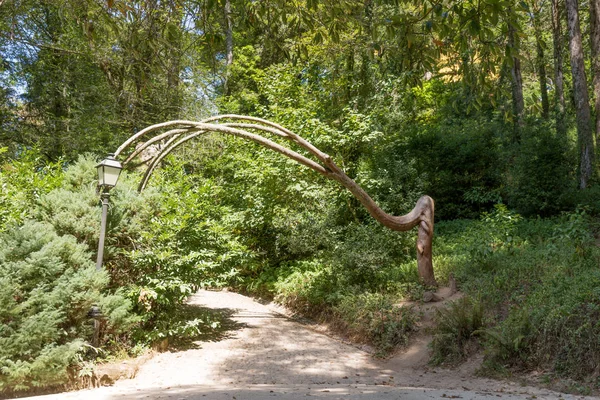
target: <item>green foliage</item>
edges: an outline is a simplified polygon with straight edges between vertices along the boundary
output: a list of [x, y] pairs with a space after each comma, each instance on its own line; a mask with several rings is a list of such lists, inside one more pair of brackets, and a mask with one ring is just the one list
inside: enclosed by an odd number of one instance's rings
[[[496, 211], [483, 217], [481, 221], [456, 221], [437, 224], [438, 240], [434, 244], [438, 250], [434, 263], [441, 257], [451, 268], [463, 290], [473, 297], [480, 298], [482, 306], [496, 315], [493, 326], [479, 331], [486, 354], [486, 371], [491, 373], [508, 368], [517, 370], [530, 369], [543, 369], [565, 377], [584, 379], [594, 374], [600, 355], [597, 338], [599, 322], [597, 310], [600, 300], [598, 296], [600, 254], [591, 234], [590, 217], [582, 209], [554, 219], [522, 219], [500, 206]], [[449, 348], [459, 342], [449, 341]]]
[[159, 346], [166, 342], [173, 346], [183, 347], [187, 346], [194, 347], [193, 342], [204, 339], [217, 329], [221, 327], [221, 319], [223, 318], [220, 314], [200, 309], [196, 307], [184, 305], [177, 307], [171, 307], [168, 313], [164, 313], [154, 320], [149, 329], [136, 331], [137, 344], [146, 346], [151, 345]]
[[18, 159], [8, 161], [0, 165], [0, 233], [10, 227], [21, 223], [30, 216], [35, 203], [43, 195], [60, 186], [63, 178], [61, 163], [49, 163], [44, 161], [37, 150], [25, 151]]
[[[414, 260], [413, 250], [415, 238], [413, 234], [394, 232], [379, 225], [372, 224], [368, 225], [350, 224], [339, 235], [340, 242], [330, 254], [331, 261], [344, 283], [351, 286], [358, 285], [362, 287], [375, 289], [386, 288], [391, 275], [401, 275], [402, 264]], [[413, 281], [414, 276], [404, 276], [410, 279], [407, 283]]]
[[[266, 71], [259, 69], [260, 57], [254, 47], [249, 45], [238, 49], [233, 65], [229, 68], [230, 83], [229, 90], [236, 95], [220, 98], [221, 108], [230, 112], [243, 115], [250, 115], [255, 113], [261, 102], [260, 87]], [[279, 82], [276, 80], [268, 79], [272, 82]]]
[[481, 332], [487, 341], [486, 352], [487, 358], [485, 368], [492, 368], [497, 367], [504, 368], [509, 366], [519, 368], [526, 366], [530, 355], [533, 340], [535, 340], [535, 334], [531, 317], [525, 309], [511, 313], [508, 319], [499, 327], [486, 329]]
[[[219, 112], [249, 114], [272, 119], [299, 134], [327, 153], [389, 213], [404, 215], [424, 193], [436, 200], [435, 269], [441, 283], [453, 272], [464, 290], [501, 316], [486, 334], [490, 359], [511, 366], [551, 365], [558, 372], [581, 376], [589, 372], [598, 349], [576, 343], [575, 338], [596, 335], [596, 294], [590, 285], [597, 281], [589, 262], [597, 258], [589, 225], [591, 216], [600, 214], [600, 185], [575, 191], [576, 152], [572, 120], [565, 120], [572, 135], [556, 134], [552, 119], [539, 119], [539, 68], [532, 56], [540, 42], [525, 19], [549, 25], [548, 10], [523, 3], [491, 0], [439, 3], [280, 1], [232, 2], [233, 49], [227, 48], [227, 21], [220, 2], [99, 2], [64, 0], [45, 2], [22, 0], [2, 9], [0, 24], [0, 188], [0, 232], [7, 234], [36, 222], [59, 237], [95, 252], [99, 228], [99, 201], [95, 192], [94, 155], [78, 158], [84, 151], [101, 152], [116, 148], [126, 136], [152, 123], [173, 119], [197, 119]], [[376, 225], [350, 192], [281, 156], [239, 139], [206, 135], [166, 160], [143, 195], [137, 193], [138, 172], [126, 173], [112, 193], [105, 258], [106, 276], [95, 300], [112, 313], [115, 329], [102, 338], [103, 345], [115, 342], [152, 344], [163, 339], [196, 338], [214, 323], [209, 317], [182, 313], [181, 305], [196, 288], [229, 286], [272, 297], [304, 313], [327, 312], [382, 350], [403, 342], [412, 322], [411, 312], [391, 307], [398, 297], [420, 299], [423, 290], [415, 271], [414, 232], [398, 234]], [[471, 304], [455, 314], [438, 346], [441, 354], [461, 354], [480, 305]], [[527, 106], [523, 127], [513, 125], [509, 70], [520, 58]], [[81, 327], [59, 365], [70, 364], [88, 333]], [[118, 336], [116, 327], [129, 325], [128, 300], [140, 319], [128, 333]], [[585, 349], [591, 364], [573, 362]], [[506, 39], [513, 28], [520, 43]], [[550, 41], [550, 25], [545, 30], [542, 40]], [[555, 218], [551, 220], [524, 219], [519, 216]], [[233, 50], [233, 65], [228, 65], [228, 51]], [[77, 320], [66, 327], [78, 332]]]
[[364, 292], [359, 294], [350, 293], [342, 297], [340, 302], [334, 309], [344, 323], [348, 325], [349, 332], [354, 335], [360, 340], [366, 339], [373, 344], [381, 355], [385, 355], [398, 346], [407, 344], [409, 334], [414, 331], [417, 318], [412, 308], [398, 306], [396, 296], [378, 293]]
[[399, 296], [392, 291], [386, 292], [372, 292], [364, 289], [366, 285], [349, 286], [342, 271], [323, 264], [322, 259], [288, 264], [277, 269], [274, 277], [267, 277], [267, 282], [275, 281], [269, 289], [276, 293], [275, 299], [295, 311], [313, 317], [324, 318], [346, 334], [352, 336], [355, 340], [372, 344], [380, 355], [387, 354], [396, 348], [407, 343], [409, 334], [414, 330], [417, 318], [412, 309], [397, 306]]
[[564, 197], [564, 205], [566, 210], [573, 210], [579, 207], [589, 210], [590, 213], [596, 216], [600, 215], [600, 185], [591, 185], [583, 190], [571, 191]]
[[341, 298], [341, 289], [337, 275], [333, 273], [331, 268], [323, 264], [322, 260], [301, 261], [280, 266], [276, 272], [276, 279], [272, 285], [272, 289], [276, 294], [275, 299], [290, 308], [308, 315], [316, 311], [317, 314], [328, 306], [338, 304]]
[[510, 211], [502, 204], [496, 204], [492, 213], [482, 213], [481, 220], [485, 233], [476, 230], [469, 232], [470, 236], [474, 239], [469, 252], [471, 258], [474, 262], [483, 264], [495, 253], [505, 251], [512, 252], [515, 246], [520, 244], [521, 240], [516, 233], [516, 225], [523, 219], [520, 215]]
[[186, 299], [200, 287], [217, 287], [236, 282], [242, 266], [251, 269], [255, 255], [233, 233], [233, 228], [224, 217], [229, 210], [220, 204], [223, 191], [211, 181], [198, 176], [191, 178], [186, 171], [186, 164], [173, 160], [173, 164], [155, 175], [157, 189], [149, 188], [141, 194], [134, 190], [138, 177], [124, 176], [111, 197], [112, 204], [105, 265], [111, 272], [113, 283], [126, 288], [127, 295], [134, 305], [134, 310], [141, 316], [141, 323], [132, 335], [138, 343], [153, 344], [166, 338], [176, 341], [198, 336], [199, 332], [210, 330], [213, 321], [204, 317], [196, 317], [189, 323], [182, 319], [181, 308]]
[[74, 237], [67, 235], [58, 235], [50, 224], [35, 222], [27, 222], [4, 233], [0, 239], [0, 311], [0, 391], [10, 389], [19, 390], [63, 383], [67, 377], [71, 368], [77, 364], [79, 357], [86, 349], [85, 340], [91, 336], [91, 326], [87, 314], [93, 304], [101, 305], [108, 324], [107, 330], [117, 332], [128, 329], [135, 320], [127, 314], [131, 304], [118, 294], [110, 296], [102, 294], [108, 283], [108, 275], [104, 272], [96, 271], [86, 247], [76, 242]]
[[473, 335], [478, 334], [481, 329], [485, 326], [483, 305], [480, 300], [474, 299], [467, 296], [453, 302], [446, 308], [442, 308], [436, 309], [436, 314], [435, 318], [436, 324], [433, 334], [433, 339], [431, 345], [433, 353], [430, 361], [435, 364], [448, 363], [453, 364], [458, 363], [466, 359], [473, 350], [475, 342]]
[[472, 119], [470, 120], [452, 120], [430, 126], [419, 127], [423, 130], [414, 133], [403, 147], [404, 152], [416, 160], [416, 169], [425, 175], [424, 191], [433, 197], [439, 205], [436, 209], [436, 216], [443, 219], [474, 217], [477, 212], [484, 211], [500, 200], [499, 187], [501, 176], [496, 166], [500, 161], [500, 155], [498, 151], [498, 126], [483, 120]]
[[509, 172], [509, 180], [510, 184], [507, 188], [507, 202], [522, 214], [527, 216], [531, 215], [550, 216], [564, 210], [569, 198], [575, 190], [572, 167], [569, 167], [568, 159], [575, 157], [563, 141], [555, 135], [549, 127], [540, 124], [523, 132], [523, 139], [515, 160]]

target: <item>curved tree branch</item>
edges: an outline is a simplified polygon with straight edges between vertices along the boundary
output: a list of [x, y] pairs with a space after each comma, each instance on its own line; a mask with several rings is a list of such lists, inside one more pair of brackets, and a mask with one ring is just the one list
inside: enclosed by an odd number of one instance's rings
[[156, 136], [149, 140], [136, 147], [136, 148], [128, 157], [123, 163], [123, 165], [126, 165], [136, 157], [153, 144], [159, 142], [164, 139], [170, 136], [174, 136], [174, 138], [179, 137], [181, 133], [185, 133], [191, 131], [188, 129], [174, 129], [166, 132], [160, 135]]
[[[336, 165], [330, 156], [318, 149], [305, 139], [277, 124], [263, 119], [232, 114], [211, 117], [199, 122], [183, 120], [166, 122], [148, 127], [132, 136], [117, 149], [115, 156], [117, 156], [133, 143], [143, 136], [168, 128], [169, 130], [146, 141], [127, 158], [126, 162], [130, 161], [150, 145], [171, 137], [149, 165], [139, 186], [140, 191], [144, 190], [154, 170], [167, 155], [184, 143], [204, 133], [215, 132], [231, 135], [253, 141], [267, 148], [280, 153], [293, 160], [312, 169], [326, 177], [338, 182], [352, 193], [368, 211], [370, 215], [383, 225], [394, 231], [407, 231], [418, 226], [417, 249], [417, 259], [419, 275], [424, 283], [431, 286], [437, 285], [434, 275], [432, 260], [432, 242], [434, 231], [434, 200], [428, 196], [421, 197], [415, 206], [408, 214], [401, 216], [390, 215], [380, 208], [377, 204], [356, 182], [346, 175], [340, 167]], [[319, 161], [314, 161], [265, 137], [247, 131], [246, 129], [265, 132], [284, 138], [291, 141], [307, 151]], [[216, 122], [224, 120], [243, 121], [253, 122]]]
[[199, 131], [197, 130], [192, 133], [182, 138], [178, 135], [175, 135], [172, 139], [168, 141], [164, 148], [152, 161], [146, 170], [138, 187], [139, 192], [143, 191], [147, 185], [152, 174], [156, 168], [161, 162], [164, 158], [181, 145], [190, 140], [196, 137], [206, 133], [206, 131]]

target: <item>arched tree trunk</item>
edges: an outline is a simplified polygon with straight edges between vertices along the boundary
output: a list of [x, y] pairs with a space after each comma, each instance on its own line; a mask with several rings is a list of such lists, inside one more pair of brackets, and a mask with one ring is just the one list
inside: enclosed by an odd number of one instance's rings
[[[144, 135], [155, 134], [152, 138], [140, 145], [130, 154], [125, 163], [130, 161], [147, 147], [162, 140], [168, 140], [163, 150], [152, 160], [138, 190], [144, 189], [154, 169], [166, 155], [187, 141], [207, 132], [216, 132], [231, 135], [253, 141], [265, 147], [282, 154], [314, 170], [324, 176], [338, 182], [352, 193], [361, 204], [366, 208], [370, 215], [383, 225], [394, 231], [407, 231], [418, 226], [418, 234], [416, 243], [418, 271], [422, 282], [429, 286], [437, 286], [432, 263], [432, 243], [434, 231], [434, 200], [428, 196], [421, 197], [415, 206], [408, 214], [401, 216], [393, 216], [383, 211], [364, 190], [341, 170], [330, 157], [299, 136], [275, 123], [258, 118], [233, 115], [223, 115], [209, 118], [201, 122], [187, 121], [172, 121], [151, 126], [134, 135], [120, 146], [115, 153], [116, 158], [127, 148]], [[272, 134], [286, 139], [301, 147], [313, 156], [317, 161], [311, 159], [251, 131]], [[234, 122], [216, 123], [221, 120], [245, 121], [247, 122]], [[168, 129], [164, 133], [155, 135], [164, 129]]]

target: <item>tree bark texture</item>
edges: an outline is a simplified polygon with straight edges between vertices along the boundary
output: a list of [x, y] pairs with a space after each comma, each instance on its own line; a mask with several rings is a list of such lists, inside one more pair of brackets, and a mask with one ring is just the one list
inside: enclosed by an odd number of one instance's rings
[[593, 140], [589, 99], [585, 69], [577, 0], [566, 0], [567, 17], [567, 21], [569, 33], [569, 45], [573, 84], [577, 122], [579, 157], [579, 188], [582, 189], [586, 188], [590, 179], [592, 178], [594, 165], [594, 155]]
[[[514, 138], [516, 142], [520, 141], [520, 134], [524, 124], [524, 108], [523, 85], [520, 60], [515, 54], [511, 58], [511, 81], [512, 97], [514, 124]], [[509, 42], [508, 45], [513, 54], [519, 52], [519, 44], [515, 28], [509, 20], [508, 25]]]
[[226, 69], [224, 87], [225, 94], [229, 96], [229, 82], [230, 68], [233, 63], [233, 25], [231, 7], [231, 0], [225, 0], [224, 8], [225, 20], [226, 52]]
[[533, 25], [536, 43], [536, 62], [537, 66], [540, 89], [542, 108], [542, 116], [545, 120], [549, 118], [549, 105], [547, 85], [547, 77], [544, 50], [544, 44], [542, 38], [542, 30], [540, 24], [541, 9], [540, 8], [532, 18], [532, 23]]
[[564, 80], [563, 73], [563, 63], [562, 52], [563, 46], [562, 41], [561, 14], [558, 2], [558, 0], [552, 0], [552, 25], [553, 41], [554, 75], [555, 100], [556, 120], [556, 131], [559, 136], [566, 140], [567, 134], [565, 116]]
[[590, 0], [589, 4], [590, 12], [590, 21], [591, 67], [593, 78], [593, 92], [594, 100], [595, 122], [595, 130], [596, 146], [600, 141], [600, 0]]
[[[182, 96], [180, 82], [181, 63], [182, 51], [182, 39], [180, 33], [169, 32], [167, 35], [167, 41], [168, 45], [167, 50], [169, 55], [167, 63], [167, 93], [169, 100], [167, 114], [171, 118], [177, 118], [182, 104]], [[180, 26], [182, 22], [183, 15], [182, 11], [183, 7], [177, 0], [172, 0], [169, 4], [170, 12], [168, 16], [168, 21], [175, 25]]]
[[[418, 226], [417, 247], [417, 260], [419, 276], [427, 286], [437, 286], [432, 263], [432, 242], [434, 231], [434, 200], [428, 196], [421, 197], [413, 209], [408, 214], [401, 216], [390, 215], [380, 208], [371, 197], [334, 162], [330, 156], [318, 149], [301, 137], [275, 123], [258, 118], [234, 115], [225, 115], [208, 118], [200, 122], [188, 121], [172, 121], [151, 126], [144, 129], [131, 137], [119, 147], [115, 153], [116, 158], [126, 149], [145, 135], [151, 134], [155, 135], [134, 150], [124, 163], [131, 161], [133, 157], [152, 144], [162, 140], [168, 140], [162, 151], [158, 153], [150, 164], [139, 187], [140, 191], [144, 189], [153, 171], [166, 155], [184, 143], [207, 132], [216, 132], [231, 135], [253, 141], [265, 147], [280, 153], [314, 170], [324, 176], [338, 182], [352, 193], [357, 200], [366, 208], [370, 215], [383, 225], [394, 231], [407, 231]], [[251, 132], [268, 133], [287, 139], [306, 150], [316, 161], [268, 139], [256, 133]], [[237, 122], [218, 122], [223, 120]], [[166, 129], [164, 133], [159, 132]]]

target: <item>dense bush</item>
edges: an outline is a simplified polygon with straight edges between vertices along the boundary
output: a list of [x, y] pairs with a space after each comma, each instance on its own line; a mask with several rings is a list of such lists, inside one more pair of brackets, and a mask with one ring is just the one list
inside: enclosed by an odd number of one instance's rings
[[433, 339], [431, 345], [433, 351], [431, 362], [435, 364], [446, 362], [453, 364], [463, 362], [473, 351], [474, 346], [468, 347], [476, 342], [473, 336], [479, 333], [478, 331], [484, 327], [484, 311], [481, 302], [467, 296], [453, 302], [446, 308], [442, 308], [438, 309], [435, 317], [436, 324]]
[[[26, 151], [19, 157], [3, 163], [0, 167], [0, 232], [12, 225], [17, 225], [23, 222], [34, 209], [35, 202], [43, 195], [60, 186], [63, 176], [61, 163], [46, 163], [38, 151]], [[0, 156], [7, 149], [0, 147]]]
[[535, 215], [546, 216], [556, 215], [561, 211], [574, 208], [568, 207], [569, 199], [576, 191], [574, 180], [574, 172], [569, 166], [568, 159], [576, 157], [574, 153], [570, 150], [567, 144], [548, 127], [541, 124], [530, 128], [523, 134], [523, 138], [514, 161], [507, 173], [506, 200], [509, 205], [525, 216]]
[[357, 340], [362, 341], [366, 340], [375, 346], [379, 355], [386, 355], [397, 347], [408, 343], [409, 334], [415, 330], [417, 317], [411, 308], [402, 307], [397, 304], [398, 297], [390, 294], [386, 294], [366, 292], [350, 293], [344, 295], [334, 310], [344, 325], [347, 325], [347, 332]]
[[415, 162], [415, 169], [419, 171], [423, 179], [423, 191], [436, 199], [436, 216], [440, 219], [473, 218], [477, 216], [479, 212], [487, 210], [501, 199], [499, 190], [502, 183], [502, 171], [497, 168], [502, 156], [499, 145], [501, 126], [483, 119], [450, 120], [437, 124], [412, 127], [413, 133], [401, 139], [400, 148], [391, 151], [404, 154]]
[[[127, 338], [131, 344], [152, 345], [165, 339], [182, 339], [197, 336], [210, 329], [213, 322], [208, 315], [193, 321], [175, 318], [181, 313], [181, 304], [201, 286], [218, 287], [234, 280], [238, 273], [237, 266], [243, 263], [252, 264], [252, 253], [232, 235], [231, 230], [221, 220], [224, 213], [219, 206], [220, 190], [208, 180], [189, 179], [183, 163], [177, 163], [156, 174], [156, 188], [149, 188], [141, 194], [136, 191], [138, 176], [123, 174], [117, 187], [111, 192], [111, 196], [104, 264], [111, 277], [111, 287], [122, 287], [140, 321]], [[93, 158], [83, 157], [66, 171], [63, 186], [40, 199], [37, 215], [39, 219], [50, 222], [61, 232], [69, 233], [93, 249], [97, 245], [98, 219], [98, 197], [95, 193], [95, 162]], [[105, 345], [111, 341], [110, 335], [102, 338]]]
[[77, 365], [86, 349], [86, 341], [90, 338], [92, 326], [87, 314], [93, 304], [100, 306], [107, 319], [107, 331], [115, 333], [129, 328], [134, 321], [128, 312], [132, 305], [120, 294], [108, 295], [104, 293], [109, 278], [106, 272], [97, 271], [85, 245], [79, 244], [73, 236], [57, 234], [51, 225], [38, 222], [27, 222], [23, 225], [9, 230], [0, 237], [0, 391], [10, 388], [17, 390], [64, 383], [72, 367]]
[[92, 332], [91, 320], [86, 316], [92, 304], [98, 305], [107, 319], [101, 329], [100, 346], [105, 357], [112, 350], [125, 351], [135, 345], [153, 344], [167, 338], [182, 339], [201, 336], [218, 322], [209, 315], [183, 313], [180, 306], [191, 293], [201, 285], [221, 285], [236, 274], [235, 266], [249, 256], [247, 252], [217, 220], [210, 222], [219, 206], [211, 207], [203, 203], [212, 198], [211, 186], [197, 188], [171, 175], [172, 185], [165, 185], [163, 191], [149, 190], [141, 196], [133, 189], [135, 182], [124, 175], [118, 188], [113, 191], [107, 236], [104, 271], [96, 271], [92, 258], [97, 246], [99, 226], [99, 204], [96, 192], [95, 159], [88, 156], [71, 165], [64, 173], [59, 167], [39, 167], [27, 157], [17, 165], [23, 177], [31, 175], [31, 179], [10, 179], [10, 174], [0, 175], [9, 192], [2, 192], [2, 199], [22, 201], [8, 210], [0, 246], [0, 314], [2, 321], [0, 328], [0, 390], [20, 390], [34, 387], [61, 384], [77, 376], [79, 364], [97, 356], [88, 350]]
[[[495, 212], [485, 215], [481, 221], [456, 221], [438, 224], [437, 258], [444, 265], [451, 264], [461, 288], [472, 296], [480, 298], [483, 306], [495, 316], [494, 326], [480, 331], [486, 353], [488, 372], [506, 368], [521, 369], [544, 369], [562, 376], [578, 379], [593, 377], [600, 362], [600, 344], [598, 340], [600, 298], [598, 290], [600, 286], [600, 251], [594, 243], [590, 224], [591, 220], [585, 211], [579, 210], [554, 219], [524, 219], [500, 206]], [[434, 353], [444, 360], [450, 355], [445, 344], [434, 341]], [[450, 344], [457, 345], [462, 342], [457, 339]]]

